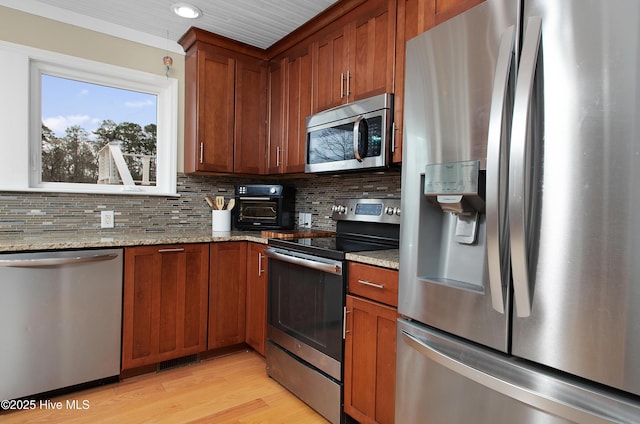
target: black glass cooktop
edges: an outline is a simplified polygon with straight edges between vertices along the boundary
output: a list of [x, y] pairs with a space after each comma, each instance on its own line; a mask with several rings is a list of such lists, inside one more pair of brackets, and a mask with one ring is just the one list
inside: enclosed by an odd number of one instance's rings
[[354, 239], [336, 236], [332, 237], [303, 238], [292, 240], [272, 239], [268, 239], [271, 246], [298, 251], [328, 258], [339, 260], [344, 260], [346, 253], [381, 250], [397, 248], [397, 245], [384, 241], [360, 239]]
[[335, 236], [329, 237], [317, 237], [288, 240], [273, 238], [269, 240], [269, 245], [285, 249], [337, 260], [344, 260], [347, 253], [392, 249], [397, 249], [399, 245], [399, 224], [355, 221], [337, 221]]

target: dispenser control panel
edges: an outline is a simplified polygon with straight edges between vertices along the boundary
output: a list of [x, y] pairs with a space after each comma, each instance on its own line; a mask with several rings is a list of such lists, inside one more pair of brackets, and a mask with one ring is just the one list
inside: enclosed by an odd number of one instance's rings
[[428, 196], [447, 195], [477, 195], [479, 190], [478, 183], [479, 179], [480, 161], [466, 161], [458, 162], [426, 165], [425, 169], [424, 190], [424, 194]]

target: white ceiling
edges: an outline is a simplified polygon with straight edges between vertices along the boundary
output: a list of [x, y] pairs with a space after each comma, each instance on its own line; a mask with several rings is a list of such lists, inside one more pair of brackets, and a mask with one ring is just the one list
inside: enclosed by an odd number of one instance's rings
[[[173, 51], [183, 51], [175, 43], [192, 25], [217, 34], [261, 48], [267, 48], [336, 2], [338, 0], [0, 0], [0, 6], [5, 6], [79, 26]], [[199, 8], [204, 13], [201, 17], [193, 20], [177, 17], [169, 7], [176, 2], [187, 2]]]

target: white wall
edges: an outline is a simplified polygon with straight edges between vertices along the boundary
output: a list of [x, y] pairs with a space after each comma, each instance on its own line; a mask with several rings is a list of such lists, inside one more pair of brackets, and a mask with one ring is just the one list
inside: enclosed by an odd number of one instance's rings
[[[0, 6], [0, 40], [52, 51], [83, 58], [162, 75], [166, 74], [162, 59], [167, 53], [166, 51], [86, 29], [33, 15], [5, 7]], [[179, 80], [178, 115], [178, 150], [177, 160], [178, 172], [183, 172], [184, 128], [184, 55], [171, 52], [174, 63], [169, 75]], [[0, 67], [11, 66], [11, 63], [0, 63]]]

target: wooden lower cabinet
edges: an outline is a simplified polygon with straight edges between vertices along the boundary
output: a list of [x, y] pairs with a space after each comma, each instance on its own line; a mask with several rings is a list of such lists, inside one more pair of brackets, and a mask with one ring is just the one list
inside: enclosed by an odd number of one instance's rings
[[345, 342], [344, 391], [344, 411], [360, 423], [393, 423], [395, 411], [395, 371], [396, 349], [396, 323], [397, 309], [348, 294], [346, 303], [347, 311], [347, 330]]
[[347, 414], [362, 424], [369, 423], [378, 423], [385, 424], [394, 422], [395, 408], [396, 321], [397, 317], [398, 281], [398, 271], [360, 263], [348, 262], [348, 293], [346, 303], [346, 320], [344, 382], [344, 409]]
[[207, 298], [209, 274], [209, 244], [184, 244], [182, 245], [169, 245], [134, 247], [125, 248], [123, 314], [122, 370], [130, 369], [201, 352], [207, 348]]
[[395, 308], [355, 296], [347, 295], [347, 331], [345, 343], [344, 390], [344, 411], [360, 423], [393, 423], [395, 411], [396, 351], [396, 324], [397, 312]]
[[264, 252], [268, 245], [256, 243], [247, 243], [248, 247], [247, 252], [247, 271], [246, 306], [246, 343], [263, 356], [265, 355], [266, 335], [266, 325], [267, 313], [266, 309], [267, 299], [267, 259]]
[[209, 302], [208, 337], [207, 349], [215, 349], [244, 343], [245, 337], [246, 292], [247, 280], [247, 242], [223, 242], [211, 243], [210, 248]]

